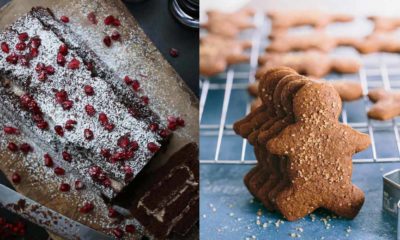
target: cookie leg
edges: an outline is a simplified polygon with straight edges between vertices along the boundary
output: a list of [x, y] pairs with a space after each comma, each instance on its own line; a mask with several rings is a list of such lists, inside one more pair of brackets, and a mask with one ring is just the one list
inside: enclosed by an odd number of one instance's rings
[[257, 193], [253, 191], [253, 188], [251, 184], [251, 180], [255, 174], [259, 171], [261, 167], [260, 167], [258, 163], [254, 168], [253, 168], [245, 175], [244, 179], [244, 183], [247, 188], [252, 195], [257, 198]]
[[287, 187], [278, 194], [276, 200], [276, 205], [279, 210], [284, 217], [290, 221], [295, 221], [306, 216], [314, 211], [319, 207], [318, 200], [319, 196], [315, 196], [315, 193], [308, 191], [304, 188], [299, 191], [293, 186], [289, 186], [291, 187]]
[[258, 171], [254, 172], [254, 173], [249, 180], [250, 186], [249, 190], [253, 193], [255, 193], [253, 195], [260, 200], [260, 198], [258, 194], [258, 192], [262, 185], [269, 179], [270, 175], [270, 173], [267, 158], [268, 160], [268, 155], [266, 151], [266, 149], [263, 149], [257, 146], [256, 148], [257, 150], [257, 159], [259, 163], [259, 167]]
[[[361, 208], [364, 202], [364, 194], [361, 189], [354, 185], [353, 185], [346, 191], [335, 191], [332, 194], [328, 205], [323, 207], [329, 210], [340, 216], [352, 219], [357, 215]], [[338, 186], [337, 190], [340, 190], [340, 186]]]
[[277, 170], [276, 170], [279, 174], [279, 181], [274, 187], [273, 185], [273, 189], [269, 192], [268, 197], [272, 204], [276, 205], [276, 198], [279, 192], [287, 186], [288, 182], [288, 177], [286, 172], [287, 160], [286, 158], [282, 157], [279, 160], [279, 165]]

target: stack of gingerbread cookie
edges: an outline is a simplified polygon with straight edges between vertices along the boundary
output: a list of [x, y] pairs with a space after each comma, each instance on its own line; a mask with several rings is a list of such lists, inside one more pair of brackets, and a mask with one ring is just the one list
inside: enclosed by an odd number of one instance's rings
[[329, 83], [312, 80], [299, 74], [292, 69], [286, 67], [272, 68], [261, 77], [258, 89], [262, 104], [243, 119], [234, 124], [235, 132], [248, 140], [254, 147], [258, 163], [245, 177], [245, 183], [251, 193], [263, 203], [267, 209], [280, 211], [286, 219], [293, 221], [303, 217], [320, 207], [328, 209], [340, 216], [351, 218], [355, 217], [362, 206], [364, 201], [364, 193], [351, 182], [352, 168], [352, 155], [367, 148], [371, 144], [368, 135], [360, 133], [345, 125], [339, 123], [338, 118], [341, 111], [341, 99], [334, 87]]
[[202, 28], [207, 30], [208, 34], [205, 36], [200, 38], [200, 74], [204, 76], [212, 76], [222, 72], [230, 65], [249, 61], [250, 57], [244, 51], [252, 46], [250, 41], [237, 40], [237, 38], [241, 31], [255, 27], [251, 19], [255, 14], [253, 10], [247, 8], [233, 13], [225, 13], [218, 11], [211, 11], [207, 12], [208, 19], [207, 23], [202, 24]]

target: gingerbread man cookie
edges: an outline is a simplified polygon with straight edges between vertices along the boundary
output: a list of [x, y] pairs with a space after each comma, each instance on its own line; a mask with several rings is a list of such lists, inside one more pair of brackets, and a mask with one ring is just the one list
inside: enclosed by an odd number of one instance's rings
[[208, 22], [202, 25], [203, 28], [207, 29], [209, 33], [214, 34], [220, 35], [226, 37], [233, 38], [237, 36], [242, 30], [250, 28], [254, 28], [256, 26], [252, 22], [251, 16], [254, 16], [255, 12], [253, 9], [246, 8], [234, 13], [225, 13], [218, 11], [210, 11], [207, 13], [208, 17]]
[[340, 124], [338, 120], [341, 110], [341, 103], [339, 95], [331, 85], [323, 83], [310, 82], [299, 90], [293, 98], [293, 111], [297, 122], [288, 126], [276, 137], [267, 142], [267, 148], [271, 153], [288, 157], [288, 165], [286, 169], [290, 183], [276, 195], [276, 205], [279, 210], [288, 220], [293, 221], [301, 218], [321, 207], [329, 210], [340, 216], [354, 218], [362, 207], [364, 200], [364, 193], [351, 182], [352, 168], [352, 155], [367, 148], [370, 144], [370, 136], [358, 132], [346, 125]]
[[332, 57], [323, 53], [316, 51], [309, 51], [305, 52], [299, 52], [279, 54], [280, 53], [267, 53], [259, 57], [259, 63], [261, 66], [258, 70], [256, 74], [256, 79], [264, 75], [269, 69], [280, 66], [286, 66], [292, 68], [300, 74], [302, 74], [316, 78], [320, 78], [326, 75], [331, 72], [348, 73], [355, 73], [359, 70], [361, 65], [359, 60], [352, 58], [336, 57]]
[[368, 36], [355, 42], [354, 46], [360, 53], [365, 54], [376, 52], [381, 52], [400, 53], [400, 42], [398, 37], [391, 33], [383, 32], [374, 32]]
[[375, 103], [368, 111], [368, 117], [379, 120], [388, 120], [400, 115], [400, 92], [392, 91], [387, 91], [383, 89], [376, 89], [369, 91], [368, 96], [371, 101]]
[[241, 41], [230, 39], [223, 38], [216, 35], [208, 35], [200, 40], [200, 74], [206, 76], [211, 76], [222, 72], [226, 69], [229, 64], [234, 64], [249, 61], [249, 56], [244, 53], [245, 49], [251, 48], [251, 41]]
[[375, 16], [369, 16], [368, 19], [372, 21], [374, 24], [374, 32], [391, 32], [397, 30], [400, 26], [400, 19], [399, 17], [395, 17]]

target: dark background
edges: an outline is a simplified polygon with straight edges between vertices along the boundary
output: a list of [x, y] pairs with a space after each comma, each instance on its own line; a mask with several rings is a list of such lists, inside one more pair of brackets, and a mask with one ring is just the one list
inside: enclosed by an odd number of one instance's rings
[[[198, 97], [199, 90], [198, 71], [199, 51], [198, 53], [199, 37], [198, 30], [190, 29], [180, 24], [175, 20], [170, 12], [168, 7], [169, 1], [165, 0], [144, 0], [143, 2], [137, 3], [126, 3], [127, 7], [156, 46], [163, 55], [170, 63]], [[43, 230], [31, 224], [27, 223], [27, 239], [38, 240], [43, 240], [47, 239], [47, 233]], [[20, 219], [4, 209], [0, 208], [0, 217], [5, 217], [7, 221], [14, 222]], [[179, 51], [179, 56], [176, 58], [171, 57], [169, 52], [172, 47]], [[0, 171], [0, 182], [11, 187], [8, 183], [4, 175]], [[0, 7], [3, 6], [11, 0], [0, 0]]]

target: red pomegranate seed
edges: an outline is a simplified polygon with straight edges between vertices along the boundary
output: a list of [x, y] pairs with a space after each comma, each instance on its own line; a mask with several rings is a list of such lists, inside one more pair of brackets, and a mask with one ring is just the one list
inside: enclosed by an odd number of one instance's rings
[[14, 134], [16, 135], [20, 134], [20, 131], [16, 128], [9, 126], [5, 126], [3, 130], [5, 134], [12, 135], [10, 134]]
[[64, 56], [66, 56], [68, 53], [68, 46], [66, 44], [62, 44], [59, 48], [59, 53], [60, 53]]
[[89, 129], [85, 129], [84, 131], [84, 135], [85, 139], [89, 141], [93, 140], [94, 136], [93, 132]]
[[79, 68], [80, 66], [80, 61], [78, 59], [74, 58], [68, 63], [68, 68], [74, 70]]
[[127, 232], [132, 234], [135, 233], [136, 229], [136, 227], [134, 225], [130, 224], [128, 225], [126, 225], [125, 230]]
[[114, 130], [115, 126], [114, 124], [109, 123], [105, 125], [104, 128], [108, 131], [110, 132]]
[[63, 159], [68, 162], [70, 162], [72, 159], [72, 157], [68, 152], [64, 151], [63, 150], [62, 155]]
[[28, 154], [28, 153], [33, 151], [33, 149], [29, 144], [25, 143], [24, 143], [20, 145], [20, 149], [24, 154]]
[[169, 122], [167, 126], [169, 130], [174, 131], [177, 129], [177, 123], [175, 122]]
[[30, 51], [30, 57], [32, 57], [33, 58], [38, 56], [39, 52], [40, 51], [36, 48], [31, 48]]
[[33, 37], [32, 39], [31, 37], [30, 44], [32, 48], [39, 48], [41, 45], [41, 39], [38, 37]]
[[104, 23], [105, 25], [109, 25], [113, 24], [114, 20], [115, 20], [114, 16], [110, 15], [108, 16], [104, 19]]
[[37, 123], [37, 127], [42, 130], [47, 130], [48, 128], [48, 123], [45, 121], [41, 121]]
[[7, 148], [12, 152], [17, 152], [18, 150], [18, 146], [13, 142], [9, 142]]
[[168, 130], [164, 129], [160, 131], [159, 134], [162, 138], [167, 138], [170, 134], [170, 132]]
[[90, 176], [93, 178], [97, 178], [100, 174], [101, 172], [102, 174], [102, 169], [100, 167], [96, 166], [91, 166], [93, 167], [90, 167], [88, 171]]
[[129, 76], [125, 76], [124, 79], [124, 80], [127, 85], [131, 85], [133, 82], [133, 81]]
[[115, 41], [118, 41], [119, 40], [121, 36], [119, 32], [115, 30], [114, 30], [111, 35], [111, 39]]
[[127, 136], [123, 136], [119, 138], [118, 142], [118, 146], [122, 148], [125, 148], [129, 146], [130, 142], [129, 138]]
[[4, 53], [9, 53], [9, 46], [6, 42], [2, 42], [1, 44], [1, 48]]
[[179, 117], [176, 119], [176, 122], [179, 126], [184, 127], [185, 126], [185, 122], [184, 119], [183, 119]]
[[86, 113], [90, 116], [94, 116], [96, 113], [96, 112], [95, 108], [91, 105], [86, 105], [85, 108]]
[[70, 185], [66, 183], [62, 183], [60, 186], [59, 190], [62, 192], [69, 192], [70, 190]]
[[18, 56], [14, 53], [11, 54], [6, 57], [6, 61], [11, 64], [15, 64], [13, 65], [17, 64], [18, 60]]
[[168, 122], [171, 122], [176, 123], [177, 119], [176, 117], [172, 116], [168, 116], [167, 119]]
[[45, 64], [41, 63], [38, 63], [35, 68], [36, 73], [37, 72], [40, 72], [45, 69]]
[[85, 188], [85, 186], [82, 181], [78, 180], [76, 180], [75, 183], [75, 189], [77, 190], [81, 190]]
[[20, 55], [19, 57], [19, 61], [20, 65], [25, 66], [29, 66], [30, 59], [27, 58], [30, 56], [26, 55]]
[[65, 175], [65, 170], [64, 169], [60, 167], [56, 167], [55, 169], [54, 167], [54, 173], [59, 176]]
[[110, 47], [112, 42], [111, 43], [111, 39], [110, 36], [105, 36], [103, 39], [103, 43], [108, 47]]
[[48, 154], [46, 153], [44, 156], [44, 162], [45, 166], [50, 167], [52, 167], [54, 163], [53, 164], [53, 160], [52, 157]]
[[67, 100], [68, 100], [68, 93], [64, 90], [59, 90], [61, 91], [57, 91], [55, 94], [56, 102], [60, 104], [61, 104]]
[[74, 120], [67, 120], [66, 124], [65, 125], [65, 129], [69, 131], [73, 130], [75, 124], [76, 126], [77, 122]]
[[65, 57], [60, 53], [58, 53], [57, 56], [57, 62], [60, 66], [64, 66], [66, 62], [66, 61]]
[[67, 100], [63, 102], [62, 105], [63, 109], [66, 110], [70, 110], [73, 106], [73, 102], [71, 100]]
[[92, 86], [88, 85], [86, 85], [85, 87], [84, 85], [84, 90], [86, 94], [86, 95], [91, 96], [95, 95], [94, 94], [94, 90]]
[[123, 169], [125, 173], [129, 174], [133, 174], [133, 171], [131, 167], [126, 165], [122, 167], [124, 168]]
[[44, 121], [44, 120], [41, 114], [34, 114], [32, 117], [33, 121], [37, 123], [43, 121]]
[[179, 51], [177, 49], [173, 48], [171, 48], [169, 52], [170, 56], [175, 58], [179, 56]]
[[118, 153], [114, 153], [110, 158], [110, 161], [113, 163], [120, 161], [122, 161], [126, 159], [126, 153], [124, 152], [116, 152]]
[[119, 214], [115, 209], [111, 208], [109, 208], [108, 211], [108, 217], [111, 218], [116, 218], [120, 215]]
[[101, 149], [100, 154], [101, 152], [101, 155], [107, 159], [111, 157], [111, 154], [109, 149]]
[[21, 176], [17, 173], [13, 173], [11, 177], [13, 183], [17, 184], [21, 182]]
[[62, 22], [67, 23], [69, 22], [69, 17], [65, 16], [61, 16], [60, 19]]
[[47, 74], [52, 75], [55, 73], [55, 70], [53, 66], [49, 65], [47, 66], [46, 66], [45, 70]]
[[41, 71], [38, 76], [39, 81], [45, 82], [43, 81], [47, 80], [47, 73], [45, 71]]
[[92, 71], [94, 68], [94, 66], [92, 62], [88, 62], [87, 64], [86, 62], [86, 66], [88, 71]]
[[22, 34], [21, 32], [18, 36], [18, 39], [22, 42], [26, 41], [26, 39], [27, 41], [29, 37], [28, 33], [24, 32]]
[[58, 125], [57, 124], [54, 128], [55, 131], [57, 135], [61, 136], [62, 138], [64, 135], [64, 131], [62, 126]]
[[24, 42], [20, 42], [15, 45], [16, 50], [22, 51], [26, 49], [26, 44]]
[[147, 146], [149, 151], [153, 153], [155, 153], [159, 150], [159, 146], [152, 142], [149, 142]]
[[107, 115], [103, 112], [102, 112], [100, 113], [99, 114], [99, 121], [103, 126], [107, 124], [109, 120], [108, 119]]
[[140, 84], [138, 80], [133, 80], [132, 85], [133, 90], [137, 92], [137, 90], [138, 92], [140, 88]]
[[124, 235], [124, 233], [120, 228], [116, 227], [118, 228], [113, 229], [113, 231], [112, 231], [115, 237], [118, 238], [122, 238]]
[[91, 22], [93, 24], [97, 24], [98, 22], [96, 16], [94, 12], [90, 12], [87, 16], [87, 17], [90, 23]]
[[135, 151], [139, 149], [139, 143], [138, 145], [137, 141], [131, 141], [129, 145], [129, 150], [134, 151]]
[[103, 180], [102, 184], [107, 187], [110, 187], [111, 185], [111, 180], [109, 178], [105, 178], [107, 179]]
[[92, 203], [88, 202], [86, 203], [85, 203], [83, 207], [81, 207], [79, 211], [82, 213], [87, 213], [91, 212], [94, 208], [94, 205]]
[[154, 132], [156, 132], [159, 128], [158, 124], [156, 123], [152, 123], [149, 125], [149, 129]]
[[144, 104], [147, 105], [149, 104], [149, 98], [146, 96], [142, 96], [141, 98]]

